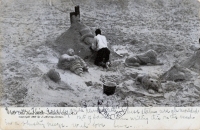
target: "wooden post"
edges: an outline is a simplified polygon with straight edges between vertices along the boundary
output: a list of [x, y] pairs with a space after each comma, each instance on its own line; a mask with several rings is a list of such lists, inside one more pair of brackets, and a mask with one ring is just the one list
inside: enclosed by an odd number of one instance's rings
[[75, 19], [74, 18], [76, 14], [75, 12], [70, 12], [70, 20], [71, 24], [75, 22]]
[[80, 20], [80, 13], [79, 6], [75, 6], [75, 12], [70, 12], [70, 20], [71, 24], [75, 22], [79, 22]]
[[75, 12], [77, 17], [79, 15], [80, 18], [80, 13], [79, 6], [75, 6]]

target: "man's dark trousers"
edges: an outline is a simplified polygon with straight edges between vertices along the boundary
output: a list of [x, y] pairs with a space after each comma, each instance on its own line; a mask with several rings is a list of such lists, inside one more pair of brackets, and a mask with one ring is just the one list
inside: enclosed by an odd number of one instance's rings
[[107, 48], [103, 48], [97, 51], [97, 55], [95, 61], [95, 63], [94, 64], [99, 66], [101, 63], [105, 63], [109, 61], [110, 50]]

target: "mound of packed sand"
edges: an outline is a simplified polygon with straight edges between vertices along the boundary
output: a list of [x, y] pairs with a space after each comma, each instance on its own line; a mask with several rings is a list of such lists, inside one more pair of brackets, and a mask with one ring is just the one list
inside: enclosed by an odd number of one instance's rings
[[181, 64], [184, 66], [184, 67], [198, 69], [196, 70], [200, 71], [200, 49], [196, 50], [198, 51], [194, 51], [196, 52], [188, 59]]
[[189, 70], [188, 71], [185, 67], [178, 65], [180, 64], [177, 64], [173, 66], [167, 71], [162, 75], [161, 74], [161, 78], [162, 80], [177, 81], [190, 80], [192, 77], [192, 75]]
[[87, 44], [82, 40], [81, 39], [82, 36], [80, 32], [82, 30], [85, 28], [89, 28], [87, 26], [80, 22], [78, 22], [73, 24], [72, 24], [70, 28], [60, 36], [57, 38], [55, 42], [56, 46], [56, 50], [60, 52], [61, 54], [65, 54], [67, 50], [67, 49], [71, 48], [74, 49], [76, 55], [77, 55], [83, 58], [87, 58], [86, 57], [91, 55], [91, 52], [89, 48], [91, 44], [87, 43]]
[[161, 93], [156, 93], [152, 94], [147, 91], [147, 90], [142, 87], [142, 85], [138, 84], [137, 85], [135, 81], [130, 79], [130, 80], [125, 81], [121, 84], [120, 84], [116, 90], [116, 95], [117, 95], [122, 98], [125, 98], [126, 97], [135, 95], [137, 97], [143, 96], [152, 97], [163, 97], [163, 94]]
[[59, 83], [61, 79], [59, 73], [54, 70], [56, 69], [53, 69], [49, 70], [49, 72], [47, 74], [48, 77], [53, 81], [57, 83], [58, 81]]

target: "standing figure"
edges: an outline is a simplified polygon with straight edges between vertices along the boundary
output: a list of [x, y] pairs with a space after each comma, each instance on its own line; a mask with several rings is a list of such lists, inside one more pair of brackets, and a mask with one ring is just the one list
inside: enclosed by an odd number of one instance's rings
[[98, 66], [102, 66], [104, 68], [108, 68], [110, 64], [109, 59], [110, 54], [110, 50], [108, 48], [108, 43], [105, 36], [101, 35], [101, 31], [100, 29], [96, 29], [95, 34], [97, 35], [94, 38], [94, 43], [92, 45], [92, 50], [97, 51], [97, 53], [94, 64]]

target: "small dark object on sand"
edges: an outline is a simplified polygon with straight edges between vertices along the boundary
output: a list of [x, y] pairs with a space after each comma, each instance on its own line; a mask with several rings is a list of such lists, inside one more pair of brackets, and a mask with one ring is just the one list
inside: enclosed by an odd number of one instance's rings
[[103, 94], [104, 92], [107, 96], [112, 95], [115, 93], [116, 85], [115, 83], [111, 82], [107, 82], [103, 84]]
[[92, 81], [89, 81], [84, 83], [88, 86], [92, 86], [93, 85]]

